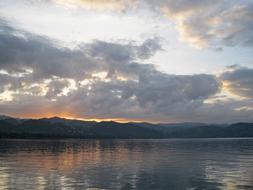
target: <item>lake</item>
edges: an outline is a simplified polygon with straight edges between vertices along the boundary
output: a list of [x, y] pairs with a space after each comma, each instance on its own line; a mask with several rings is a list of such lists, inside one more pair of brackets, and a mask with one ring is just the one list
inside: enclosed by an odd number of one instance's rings
[[62, 189], [66, 190], [77, 189], [83, 189], [97, 190], [102, 189], [129, 190], [133, 189], [150, 190], [162, 189], [171, 190], [182, 190], [186, 189], [191, 190], [207, 190], [226, 189], [230, 190], [245, 189], [253, 189], [253, 139], [172, 139], [168, 140], [0, 140], [0, 189], [18, 189], [23, 190], [36, 189], [40, 190], [45, 189]]

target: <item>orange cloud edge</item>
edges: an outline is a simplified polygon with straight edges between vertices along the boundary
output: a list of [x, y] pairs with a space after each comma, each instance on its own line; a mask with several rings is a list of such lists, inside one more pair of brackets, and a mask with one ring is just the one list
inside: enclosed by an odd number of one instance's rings
[[7, 115], [11, 117], [21, 118], [26, 119], [33, 119], [52, 118], [56, 117], [65, 119], [74, 120], [89, 121], [102, 122], [106, 122], [111, 121], [121, 123], [131, 123], [129, 122], [142, 123], [144, 122], [156, 124], [163, 122], [155, 121], [151, 121], [144, 119], [135, 119], [117, 118], [86, 118], [78, 117], [68, 114], [52, 114], [54, 113], [47, 114], [49, 113], [41, 114], [34, 114], [34, 115], [23, 113], [25, 114], [1, 114], [3, 115]]

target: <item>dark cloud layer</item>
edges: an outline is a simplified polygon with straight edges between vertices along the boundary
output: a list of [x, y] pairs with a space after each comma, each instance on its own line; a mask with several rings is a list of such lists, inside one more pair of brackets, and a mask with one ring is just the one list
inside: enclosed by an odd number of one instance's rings
[[[15, 29], [1, 21], [0, 32], [0, 97], [8, 97], [6, 100], [0, 98], [0, 112], [8, 114], [25, 116], [56, 115], [71, 116], [83, 118], [123, 118], [129, 120], [172, 121], [205, 121], [220, 122], [229, 121], [231, 116], [237, 119], [253, 119], [251, 110], [237, 112], [234, 108], [243, 107], [245, 102], [227, 104], [219, 103], [208, 104], [204, 102], [219, 93], [222, 87], [221, 80], [228, 81], [241, 80], [242, 88], [250, 88], [250, 81], [246, 81], [247, 77], [251, 80], [250, 69], [236, 70], [230, 73], [224, 73], [219, 79], [215, 76], [203, 74], [195, 75], [170, 75], [160, 72], [151, 64], [143, 64], [143, 60], [147, 60], [162, 49], [159, 38], [146, 39], [141, 45], [133, 42], [123, 43], [117, 43], [98, 41], [81, 45], [75, 49], [64, 48], [46, 38]], [[239, 95], [252, 96], [252, 88], [251, 92], [243, 93]], [[238, 93], [241, 89], [235, 88], [234, 93]], [[224, 117], [220, 118], [223, 113]]]

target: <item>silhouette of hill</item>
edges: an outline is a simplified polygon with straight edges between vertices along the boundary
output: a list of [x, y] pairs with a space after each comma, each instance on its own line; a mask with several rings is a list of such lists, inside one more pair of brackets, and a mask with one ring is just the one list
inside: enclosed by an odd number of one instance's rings
[[137, 123], [132, 122], [130, 123], [104, 122], [87, 121], [77, 120], [72, 120], [56, 117], [52, 118], [32, 119], [21, 119], [4, 116], [0, 116], [0, 138], [212, 138], [235, 137], [253, 137], [253, 123], [237, 123], [229, 125], [228, 124], [220, 125], [211, 124], [191, 123], [163, 124]]

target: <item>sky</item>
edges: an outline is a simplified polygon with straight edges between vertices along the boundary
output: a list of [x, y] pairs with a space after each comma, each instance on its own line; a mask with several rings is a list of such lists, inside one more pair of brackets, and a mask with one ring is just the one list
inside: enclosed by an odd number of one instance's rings
[[113, 120], [122, 122], [137, 121], [144, 121], [157, 123], [192, 122], [220, 123], [253, 122], [253, 2], [249, 0], [238, 1], [234, 0], [150, 0], [0, 0], [0, 114], [18, 117], [32, 118], [51, 117], [55, 116], [88, 120]]

